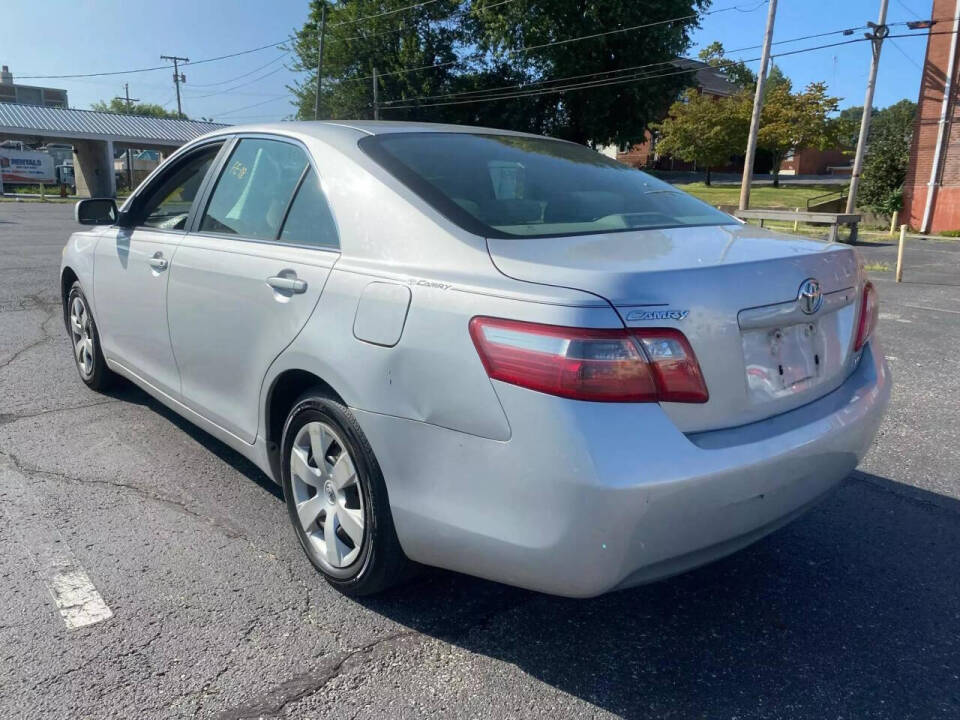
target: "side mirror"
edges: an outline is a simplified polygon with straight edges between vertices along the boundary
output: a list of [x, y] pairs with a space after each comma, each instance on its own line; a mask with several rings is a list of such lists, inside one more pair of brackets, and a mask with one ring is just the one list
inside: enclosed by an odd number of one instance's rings
[[112, 198], [93, 198], [78, 201], [75, 207], [75, 219], [79, 224], [88, 225], [111, 225], [116, 224], [118, 217], [118, 211], [116, 203]]

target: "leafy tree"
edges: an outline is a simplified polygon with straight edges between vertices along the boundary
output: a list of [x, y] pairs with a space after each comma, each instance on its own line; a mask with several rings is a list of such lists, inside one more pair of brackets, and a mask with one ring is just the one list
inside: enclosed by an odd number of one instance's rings
[[[419, 120], [491, 125], [558, 136], [580, 142], [630, 144], [642, 141], [647, 124], [662, 117], [669, 105], [693, 79], [693, 73], [679, 72], [672, 62], [688, 48], [698, 13], [710, 0], [514, 0], [506, 4], [491, 0], [474, 0], [466, 5], [456, 0], [441, 0], [393, 14], [369, 17], [410, 6], [409, 0], [338, 0], [328, 5], [320, 117], [332, 118], [372, 117], [372, 68], [378, 69], [381, 118], [395, 120]], [[309, 18], [291, 41], [296, 57], [293, 69], [308, 73], [307, 79], [291, 87], [298, 118], [313, 118], [321, 0], [311, 0]], [[637, 26], [681, 16], [694, 16], [685, 20], [646, 27], [641, 31], [604, 34], [613, 28]], [[492, 100], [485, 93], [508, 94], [511, 89], [526, 96]], [[552, 88], [577, 82], [597, 84], [550, 93]], [[570, 43], [552, 44], [560, 40], [596, 33], [598, 37]], [[625, 68], [635, 68], [634, 72], [610, 75]], [[450, 97], [451, 93], [472, 93]]]
[[902, 207], [902, 188], [908, 165], [917, 105], [909, 100], [901, 101], [875, 113], [872, 118], [867, 150], [859, 193], [859, 203], [877, 212], [891, 214]]
[[[162, 106], [158, 104], [146, 103], [132, 103], [129, 108], [125, 100], [118, 98], [114, 98], [108, 102], [106, 101], [99, 101], [91, 104], [91, 109], [96, 111], [129, 114], [152, 117], [165, 118], [178, 118], [176, 111], [168, 111]], [[187, 115], [182, 115], [182, 119], [187, 119]]]
[[[824, 148], [837, 142], [837, 125], [830, 117], [837, 109], [838, 98], [827, 95], [826, 83], [810, 83], [803, 92], [793, 93], [791, 81], [781, 74], [775, 78], [772, 70], [768, 83], [772, 77], [775, 81], [765, 87], [765, 95], [757, 138], [758, 146], [770, 152], [773, 164], [772, 169], [774, 186], [779, 188], [779, 167], [788, 152], [810, 147]], [[745, 105], [748, 99], [743, 95], [742, 101]]]
[[[458, 21], [462, 19], [457, 0], [441, 0], [400, 13], [385, 14], [409, 6], [407, 0], [342, 0], [328, 5], [322, 69], [323, 75], [320, 117], [337, 119], [373, 117], [372, 76], [375, 68], [380, 78], [378, 85], [380, 99], [386, 103], [418, 96], [431, 96], [456, 91], [455, 77], [463, 67], [457, 48], [464, 35]], [[293, 38], [292, 48], [297, 56], [292, 69], [310, 73], [306, 80], [292, 87], [297, 118], [312, 119], [314, 115], [318, 38], [322, 0], [311, 0], [308, 20]], [[382, 117], [396, 120], [415, 119], [418, 114], [407, 109], [385, 110]], [[447, 113], [440, 107], [419, 114], [442, 120]], [[402, 72], [408, 69], [436, 65], [443, 66], [415, 72]]]
[[[863, 113], [863, 106], [854, 106], [842, 109], [836, 119], [838, 143], [842, 149], [852, 152], [854, 151], [858, 142], [859, 134]], [[874, 108], [872, 117], [876, 117], [877, 110]]]
[[725, 49], [720, 41], [715, 41], [697, 53], [700, 60], [715, 68], [731, 82], [745, 89], [754, 88], [757, 80], [756, 74], [742, 61], [734, 61], [725, 57]]
[[[527, 98], [518, 106], [525, 127], [581, 143], [630, 145], [642, 141], [648, 124], [661, 118], [677, 95], [693, 82], [693, 73], [678, 73], [671, 62], [688, 50], [691, 32], [697, 27], [697, 13], [707, 6], [710, 0], [518, 0], [486, 9], [472, 28], [476, 47], [484, 59], [492, 58], [531, 82], [556, 83], [567, 77], [580, 77], [584, 83], [596, 78], [583, 76], [635, 67], [634, 81], [621, 84], [594, 85], [584, 89]], [[646, 27], [639, 31], [604, 34], [612, 29], [630, 27], [687, 15], [690, 19]], [[589, 40], [544, 46], [551, 42], [591, 34], [599, 35]], [[632, 76], [620, 73], [620, 79]]]
[[681, 100], [673, 104], [666, 119], [654, 127], [659, 133], [657, 144], [658, 151], [701, 166], [706, 170], [705, 184], [711, 185], [711, 167], [723, 164], [745, 147], [749, 128], [749, 116], [745, 116], [741, 109], [742, 101], [738, 98], [719, 98], [701, 94], [694, 89], [689, 89]]

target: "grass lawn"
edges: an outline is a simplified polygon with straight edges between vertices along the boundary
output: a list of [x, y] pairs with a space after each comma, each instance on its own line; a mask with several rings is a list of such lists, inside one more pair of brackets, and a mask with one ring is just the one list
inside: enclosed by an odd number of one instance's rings
[[[792, 185], [775, 188], [770, 185], [753, 185], [750, 194], [750, 208], [777, 208], [793, 210], [798, 207], [804, 211], [807, 199], [827, 193], [839, 191], [843, 186], [831, 185]], [[713, 205], [738, 205], [740, 189], [739, 185], [718, 185], [706, 186], [701, 182], [679, 184], [675, 186]]]

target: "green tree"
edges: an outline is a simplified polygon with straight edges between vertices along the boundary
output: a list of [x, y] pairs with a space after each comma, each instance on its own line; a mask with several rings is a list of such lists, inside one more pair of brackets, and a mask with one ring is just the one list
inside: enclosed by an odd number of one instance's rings
[[[793, 93], [791, 81], [781, 74], [771, 85], [765, 86], [764, 99], [757, 139], [758, 146], [771, 154], [774, 186], [779, 188], [779, 171], [780, 165], [787, 153], [809, 147], [825, 148], [837, 142], [837, 124], [830, 117], [837, 110], [838, 98], [827, 95], [826, 83], [810, 83], [803, 92]], [[743, 95], [741, 100], [744, 113], [748, 112], [750, 99]]]
[[[463, 38], [458, 0], [441, 0], [399, 13], [386, 14], [411, 5], [405, 0], [341, 0], [327, 5], [322, 71], [323, 79], [319, 114], [322, 119], [373, 118], [373, 70], [377, 69], [379, 97], [384, 103], [383, 119], [403, 120], [425, 115], [441, 119], [450, 114], [441, 107], [418, 113], [407, 109], [389, 110], [390, 105], [406, 98], [443, 94], [457, 90], [457, 76], [465, 67], [458, 50]], [[292, 69], [308, 73], [307, 79], [291, 87], [297, 118], [313, 120], [318, 52], [318, 34], [323, 0], [311, 0], [308, 20], [293, 38], [292, 47], [296, 57]], [[409, 68], [424, 68], [438, 64], [442, 66], [406, 73]]]
[[858, 200], [860, 204], [880, 213], [891, 214], [902, 207], [902, 188], [908, 165], [917, 108], [917, 104], [905, 99], [875, 113], [872, 117], [868, 143]]
[[[178, 118], [176, 111], [168, 111], [162, 106], [158, 104], [146, 103], [133, 103], [128, 107], [126, 101], [120, 98], [114, 98], [108, 102], [106, 101], [99, 101], [91, 104], [91, 109], [96, 111], [129, 114], [152, 117], [165, 118]], [[183, 119], [187, 119], [187, 115], [182, 115]]]
[[[595, 85], [580, 89], [527, 98], [518, 104], [523, 127], [582, 143], [629, 145], [643, 141], [648, 124], [660, 120], [681, 91], [693, 83], [693, 73], [678, 72], [672, 62], [689, 48], [691, 32], [698, 26], [697, 14], [709, 4], [709, 0], [518, 0], [485, 10], [472, 27], [473, 40], [482, 58], [499, 60], [511, 73], [548, 87], [570, 77], [579, 77], [583, 83], [600, 77], [611, 78], [611, 72], [636, 67], [636, 72], [616, 75], [621, 80], [632, 77], [633, 81], [617, 84]], [[548, 45], [558, 40], [594, 34], [598, 37], [576, 42]], [[606, 34], [612, 29], [649, 25], [638, 31]], [[656, 25], [648, 24], [679, 17], [688, 19]]]
[[700, 60], [715, 68], [731, 82], [745, 89], [755, 88], [756, 83], [756, 74], [742, 61], [734, 61], [725, 57], [725, 49], [720, 41], [715, 41], [697, 53]]
[[[690, 46], [690, 34], [697, 24], [697, 14], [710, 0], [514, 0], [506, 4], [493, 0], [474, 0], [468, 5], [455, 0], [443, 0], [385, 15], [410, 5], [409, 0], [341, 0], [327, 5], [320, 116], [326, 118], [372, 117], [372, 68], [378, 69], [381, 118], [483, 124], [542, 133], [600, 145], [615, 143], [625, 145], [642, 141], [648, 124], [661, 118], [673, 100], [693, 81], [693, 73], [679, 72], [672, 62]], [[321, 0], [311, 0], [309, 18], [293, 38], [294, 69], [308, 74], [305, 80], [291, 87], [298, 118], [313, 118]], [[636, 26], [688, 15], [685, 20], [646, 27], [641, 31], [606, 34], [611, 28]], [[591, 85], [554, 92], [556, 87], [578, 83], [570, 77]], [[485, 94], [509, 95], [511, 90], [524, 96], [493, 100]], [[552, 44], [562, 40], [592, 34], [598, 36], [576, 42]], [[633, 72], [612, 74], [633, 67]]]
[[666, 119], [653, 128], [658, 131], [657, 150], [689, 162], [694, 162], [705, 168], [705, 185], [711, 185], [711, 168], [725, 163], [745, 147], [749, 128], [749, 119], [740, 108], [741, 102], [739, 98], [719, 98], [701, 94], [696, 89], [688, 89], [681, 100], [672, 105]]

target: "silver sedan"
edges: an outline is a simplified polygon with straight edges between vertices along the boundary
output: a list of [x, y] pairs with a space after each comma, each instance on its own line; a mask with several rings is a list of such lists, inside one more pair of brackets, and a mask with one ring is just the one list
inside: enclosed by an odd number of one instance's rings
[[112, 200], [81, 200], [75, 212], [85, 228], [66, 243], [62, 268], [64, 315], [81, 380], [98, 390], [121, 375], [251, 460], [282, 486], [293, 529], [307, 556], [331, 584], [350, 595], [376, 592], [398, 581], [418, 562], [550, 593], [584, 598], [681, 572], [744, 547], [811, 507], [855, 467], [874, 437], [890, 393], [890, 376], [876, 341], [877, 297], [853, 248], [752, 228], [656, 179], [575, 144], [507, 131], [422, 124], [330, 122], [229, 127], [199, 138], [169, 157], [118, 210]]

